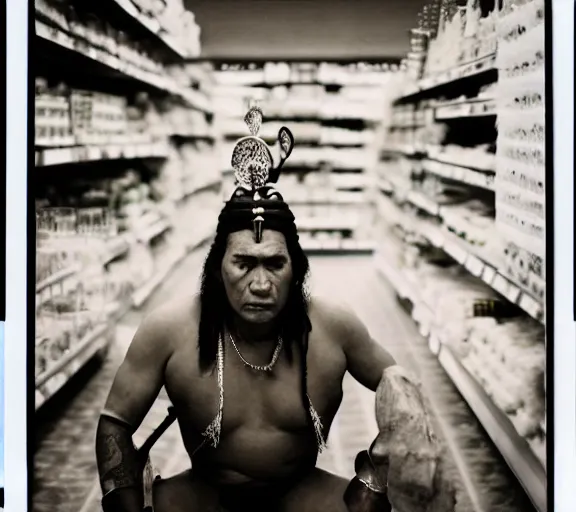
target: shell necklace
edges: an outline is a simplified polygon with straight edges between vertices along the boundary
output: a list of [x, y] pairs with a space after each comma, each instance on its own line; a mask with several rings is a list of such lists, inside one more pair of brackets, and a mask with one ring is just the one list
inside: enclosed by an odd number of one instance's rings
[[244, 358], [239, 350], [231, 333], [228, 331], [228, 336], [236, 352], [241, 360], [245, 365], [253, 370], [261, 372], [269, 372], [273, 369], [277, 362], [283, 345], [283, 340], [279, 335], [278, 342], [275, 349], [270, 362], [266, 365], [255, 365], [249, 362]]

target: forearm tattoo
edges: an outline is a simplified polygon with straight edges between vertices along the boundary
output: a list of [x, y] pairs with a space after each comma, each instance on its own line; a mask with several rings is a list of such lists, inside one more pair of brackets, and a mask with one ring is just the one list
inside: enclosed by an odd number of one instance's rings
[[133, 444], [130, 432], [121, 426], [102, 418], [98, 428], [96, 443], [96, 453], [101, 484], [104, 494], [116, 488], [127, 487], [140, 484], [142, 476], [139, 474], [140, 470], [137, 452]]

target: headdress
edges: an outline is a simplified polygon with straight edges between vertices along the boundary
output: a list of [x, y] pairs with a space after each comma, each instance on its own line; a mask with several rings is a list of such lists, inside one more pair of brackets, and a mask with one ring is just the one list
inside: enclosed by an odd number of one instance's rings
[[270, 146], [258, 135], [263, 119], [262, 110], [258, 107], [251, 107], [244, 118], [251, 135], [241, 138], [236, 144], [233, 151], [231, 161], [235, 176], [237, 187], [219, 216], [218, 230], [224, 230], [228, 233], [244, 229], [253, 229], [257, 244], [261, 241], [263, 227], [285, 232], [289, 230], [297, 234], [293, 215], [282, 196], [272, 185], [278, 181], [281, 168], [291, 153], [294, 145], [294, 137], [287, 127], [280, 128], [278, 134], [279, 157], [275, 163]]

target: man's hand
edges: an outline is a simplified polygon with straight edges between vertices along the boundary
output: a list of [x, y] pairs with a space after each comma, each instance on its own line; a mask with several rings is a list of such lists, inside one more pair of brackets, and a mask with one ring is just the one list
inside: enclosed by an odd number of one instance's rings
[[415, 380], [399, 366], [393, 366], [385, 370], [376, 393], [376, 417], [379, 429], [379, 433], [370, 450], [370, 455], [380, 481], [387, 482], [388, 488], [387, 495], [395, 512], [453, 512], [456, 504], [455, 493], [452, 483], [445, 476], [443, 459], [438, 441], [433, 431], [431, 422], [425, 407], [422, 393]]

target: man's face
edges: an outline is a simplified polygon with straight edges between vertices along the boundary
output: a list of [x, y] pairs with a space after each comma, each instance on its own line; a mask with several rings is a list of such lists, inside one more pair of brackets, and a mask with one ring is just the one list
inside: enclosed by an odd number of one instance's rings
[[261, 324], [273, 320], [287, 303], [293, 274], [291, 263], [284, 235], [279, 232], [265, 229], [260, 243], [255, 243], [253, 231], [245, 230], [229, 234], [226, 251], [221, 266], [222, 278], [229, 302], [236, 313], [244, 320], [248, 322]]

